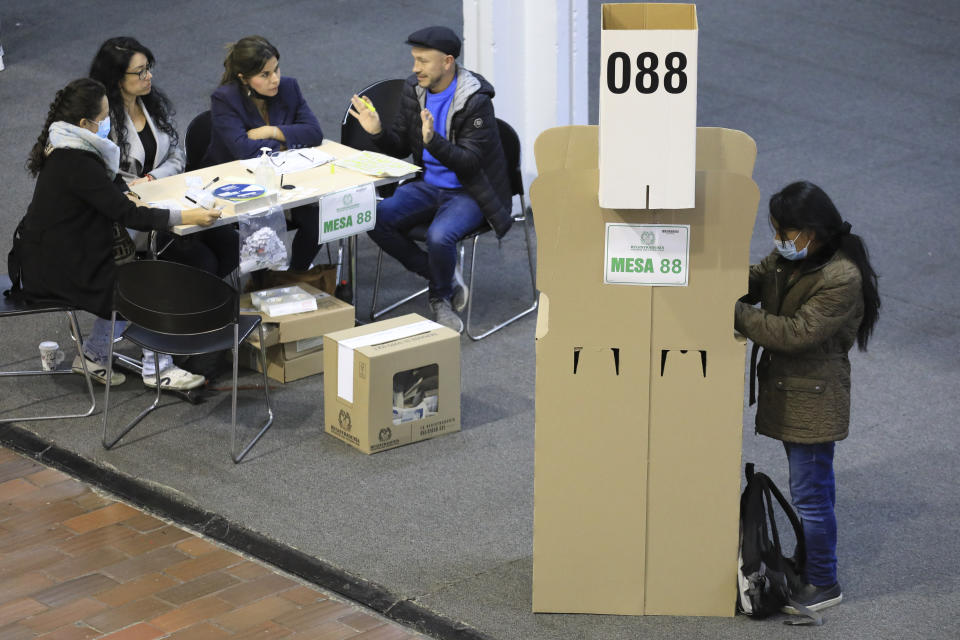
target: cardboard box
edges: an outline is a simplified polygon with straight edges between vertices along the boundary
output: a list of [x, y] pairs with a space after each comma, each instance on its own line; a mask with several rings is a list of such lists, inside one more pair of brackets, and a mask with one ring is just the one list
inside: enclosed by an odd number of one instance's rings
[[695, 5], [664, 3], [619, 3], [601, 5], [601, 57], [599, 97], [600, 154], [599, 202], [603, 208], [637, 209], [689, 209], [694, 207], [695, 182], [698, 24]]
[[[262, 312], [255, 312], [249, 293], [240, 298], [241, 313], [257, 313], [263, 318], [264, 338], [268, 363], [267, 372], [269, 377], [283, 383], [324, 372], [322, 350], [324, 334], [355, 326], [355, 312], [353, 306], [307, 284], [298, 284], [300, 288], [316, 297], [317, 307], [316, 311], [274, 317]], [[260, 371], [259, 361], [254, 350], [261, 348], [258, 334], [254, 333], [246, 344], [252, 353], [244, 352], [240, 362], [252, 369]]]
[[[697, 129], [696, 206], [685, 211], [609, 209], [598, 207], [597, 128], [563, 127], [544, 132], [534, 145], [539, 174], [529, 190], [538, 219], [538, 286], [542, 292], [536, 332], [536, 405], [533, 610], [540, 612], [733, 616], [735, 607], [742, 430], [745, 341], [735, 336], [732, 324], [733, 303], [747, 291], [750, 241], [760, 194], [751, 177], [756, 151], [755, 143], [743, 132], [714, 128]], [[682, 225], [689, 227], [689, 277], [686, 286], [651, 286], [604, 283], [606, 224]]]
[[414, 314], [404, 316], [328, 334], [324, 337], [324, 421], [325, 431], [365, 453], [370, 454], [460, 430], [460, 337], [457, 332]]
[[[267, 369], [267, 377], [282, 383], [286, 383], [323, 372], [323, 354], [322, 347], [298, 356], [289, 357], [285, 351], [286, 344], [268, 347], [266, 351]], [[260, 372], [259, 349], [248, 343], [244, 343], [241, 348], [240, 364], [250, 369]]]

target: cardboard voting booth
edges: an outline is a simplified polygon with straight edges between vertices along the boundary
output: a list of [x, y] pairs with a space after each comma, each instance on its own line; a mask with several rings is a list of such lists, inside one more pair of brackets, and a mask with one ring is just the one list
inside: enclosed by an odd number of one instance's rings
[[689, 209], [694, 207], [695, 181], [698, 25], [695, 4], [622, 3], [601, 5], [601, 57], [599, 85], [600, 158], [599, 201], [603, 208]]
[[328, 334], [324, 338], [325, 379], [324, 383], [324, 428], [327, 433], [368, 454], [382, 451], [460, 430], [460, 337], [457, 332], [415, 314], [408, 315]]
[[577, 126], [547, 130], [535, 142], [538, 175], [530, 190], [537, 221], [538, 281], [541, 297], [536, 336], [536, 405], [533, 611], [543, 612], [733, 616], [735, 607], [745, 342], [733, 333], [733, 304], [747, 289], [750, 239], [760, 194], [751, 177], [757, 147], [743, 132], [714, 128], [696, 128], [696, 155], [693, 205], [687, 209], [616, 209], [599, 206], [597, 196], [603, 165], [597, 127]]

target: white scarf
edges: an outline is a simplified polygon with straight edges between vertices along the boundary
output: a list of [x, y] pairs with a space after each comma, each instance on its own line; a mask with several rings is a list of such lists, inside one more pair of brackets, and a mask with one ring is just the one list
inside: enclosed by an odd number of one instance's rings
[[95, 153], [104, 161], [108, 177], [112, 179], [116, 176], [119, 166], [120, 151], [117, 145], [109, 139], [104, 139], [84, 128], [62, 121], [56, 121], [49, 126], [49, 141], [46, 151], [48, 155], [53, 149], [62, 148], [79, 149]]

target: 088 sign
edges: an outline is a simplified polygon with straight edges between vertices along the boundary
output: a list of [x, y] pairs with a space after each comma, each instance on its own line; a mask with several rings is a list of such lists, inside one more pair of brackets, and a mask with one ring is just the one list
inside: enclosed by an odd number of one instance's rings
[[662, 87], [669, 94], [681, 94], [686, 90], [688, 83], [686, 71], [687, 65], [687, 57], [683, 52], [675, 51], [666, 54], [663, 68], [659, 68], [660, 60], [656, 53], [648, 51], [638, 54], [635, 61], [637, 73], [634, 73], [631, 57], [623, 51], [615, 51], [608, 56], [606, 70], [607, 87], [612, 94], [623, 94], [629, 91], [632, 85], [640, 94], [652, 94]]

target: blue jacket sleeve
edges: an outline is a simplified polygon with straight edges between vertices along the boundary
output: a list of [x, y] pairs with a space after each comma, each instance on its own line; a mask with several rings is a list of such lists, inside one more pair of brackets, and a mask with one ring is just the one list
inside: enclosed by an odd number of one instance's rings
[[245, 106], [242, 102], [243, 98], [228, 85], [215, 91], [211, 97], [212, 135], [218, 137], [226, 148], [233, 159], [244, 159], [256, 157], [260, 148], [265, 146], [278, 151], [282, 146], [281, 142], [274, 140], [252, 140], [247, 137], [247, 130], [254, 127], [248, 125], [250, 117], [245, 111]]
[[317, 146], [323, 142], [324, 136], [318, 121], [306, 102], [296, 81], [290, 78], [290, 87], [284, 93], [282, 97], [286, 111], [278, 122], [270, 123], [280, 128], [286, 139], [286, 145], [289, 149]]

